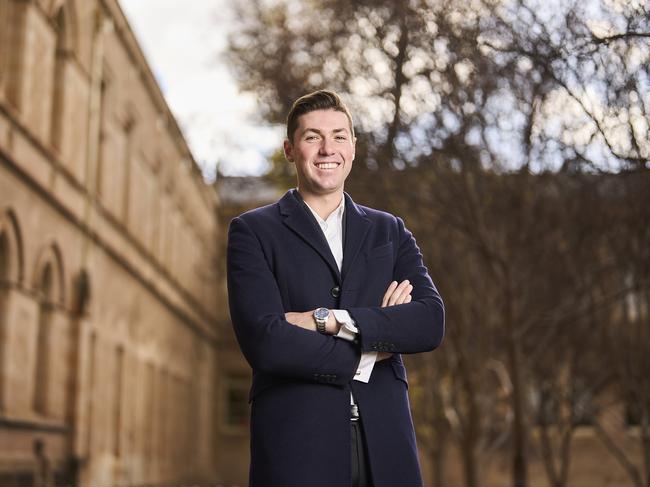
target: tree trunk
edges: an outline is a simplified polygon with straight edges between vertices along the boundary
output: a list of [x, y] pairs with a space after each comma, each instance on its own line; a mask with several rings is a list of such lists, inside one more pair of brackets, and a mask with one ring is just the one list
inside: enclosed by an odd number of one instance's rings
[[445, 462], [447, 445], [443, 442], [440, 442], [434, 446], [433, 446], [431, 458], [432, 470], [432, 487], [444, 487]]
[[476, 458], [476, 443], [475, 438], [468, 438], [462, 446], [462, 451], [463, 471], [465, 483], [465, 487], [478, 487], [478, 472]]
[[394, 71], [395, 82], [392, 91], [395, 109], [392, 120], [388, 128], [388, 133], [386, 141], [386, 160], [388, 167], [392, 167], [395, 154], [395, 141], [399, 129], [400, 123], [401, 100], [403, 87], [407, 80], [403, 71], [407, 58], [407, 50], [409, 46], [409, 31], [406, 17], [406, 13], [400, 11], [400, 35], [398, 43], [398, 52], [394, 59], [395, 64]]
[[434, 440], [431, 446], [432, 482], [433, 487], [443, 487], [445, 482], [445, 463], [448, 446], [449, 429], [447, 419], [444, 412], [444, 406], [440, 384], [441, 384], [441, 377], [436, 376], [435, 368], [431, 366], [431, 361], [426, 369], [428, 377], [428, 381], [433, 384], [432, 397], [433, 416], [432, 420], [434, 431]]
[[507, 354], [507, 361], [512, 383], [511, 405], [513, 414], [512, 473], [513, 487], [527, 487], [528, 483], [527, 472], [527, 449], [525, 415], [523, 401], [523, 386], [521, 374], [521, 353], [515, 327], [512, 305], [512, 294], [510, 288], [510, 279], [506, 273], [505, 309], [504, 315], [507, 334], [506, 342]]
[[645, 486], [650, 487], [650, 404], [648, 404], [648, 399], [647, 395], [644, 399], [644, 403], [642, 406], [642, 415], [640, 427], [641, 447], [644, 461], [645, 481]]

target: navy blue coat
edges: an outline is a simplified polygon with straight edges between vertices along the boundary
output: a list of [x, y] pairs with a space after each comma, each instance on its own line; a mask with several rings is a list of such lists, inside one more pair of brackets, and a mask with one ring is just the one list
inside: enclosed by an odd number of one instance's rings
[[[232, 220], [229, 231], [227, 268], [230, 313], [240, 347], [253, 370], [251, 428], [250, 487], [346, 487], [351, 485], [350, 448], [350, 387], [358, 402], [368, 446], [369, 460], [375, 487], [417, 487], [422, 485], [416, 445], [407, 392], [407, 377], [400, 354], [430, 351], [441, 343], [444, 332], [444, 310], [441, 298], [429, 276], [415, 241], [401, 219], [387, 213], [356, 205], [346, 193], [343, 265], [340, 273], [318, 224], [292, 189], [277, 203], [250, 211]], [[360, 344], [300, 328], [285, 321], [284, 312], [313, 310], [318, 307], [348, 310], [360, 330]], [[413, 286], [411, 303], [381, 309], [382, 298], [391, 281], [409, 279]], [[386, 351], [394, 353], [393, 358], [375, 363], [369, 384], [353, 380], [362, 351]]]

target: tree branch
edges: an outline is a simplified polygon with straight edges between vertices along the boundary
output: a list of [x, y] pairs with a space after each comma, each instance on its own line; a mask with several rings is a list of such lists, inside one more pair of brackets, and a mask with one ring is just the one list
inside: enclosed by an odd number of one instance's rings
[[593, 35], [592, 39], [595, 44], [609, 44], [616, 41], [623, 39], [636, 38], [650, 38], [650, 32], [638, 32], [632, 31], [630, 32], [622, 33], [609, 36], [600, 37]]

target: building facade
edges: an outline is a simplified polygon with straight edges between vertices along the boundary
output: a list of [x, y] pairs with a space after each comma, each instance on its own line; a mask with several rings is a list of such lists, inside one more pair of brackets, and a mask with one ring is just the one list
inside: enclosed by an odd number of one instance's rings
[[219, 451], [223, 382], [219, 369], [219, 329], [228, 313], [214, 273], [220, 229], [217, 220], [218, 200], [214, 188], [206, 185], [116, 0], [0, 0], [0, 486], [11, 487], [69, 485], [94, 487], [172, 483], [222, 482]]

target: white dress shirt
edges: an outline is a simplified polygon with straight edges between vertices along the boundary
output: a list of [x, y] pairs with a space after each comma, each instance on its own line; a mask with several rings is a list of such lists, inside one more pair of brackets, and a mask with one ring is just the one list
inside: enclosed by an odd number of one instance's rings
[[[345, 200], [343, 197], [341, 202], [337, 208], [324, 220], [306, 203], [305, 204], [313, 214], [324, 234], [332, 254], [340, 272], [343, 259], [343, 243], [342, 239], [343, 229], [342, 227], [345, 208]], [[353, 341], [359, 332], [354, 320], [350, 315], [347, 310], [331, 310], [336, 320], [342, 326], [336, 336], [346, 340]], [[377, 357], [377, 352], [365, 352], [361, 354], [361, 359], [355, 375], [355, 380], [367, 383], [370, 379], [371, 374]]]

